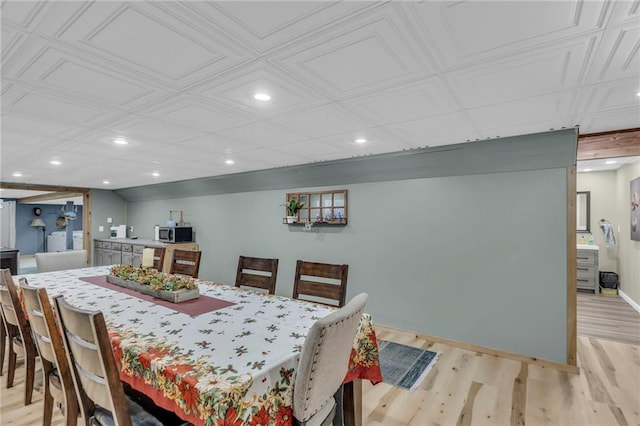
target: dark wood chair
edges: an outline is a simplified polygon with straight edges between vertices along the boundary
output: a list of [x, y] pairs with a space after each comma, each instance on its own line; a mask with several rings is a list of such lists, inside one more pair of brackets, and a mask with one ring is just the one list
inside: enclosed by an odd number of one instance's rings
[[348, 269], [348, 265], [340, 265], [309, 262], [298, 260], [295, 273], [293, 295], [293, 299], [302, 299], [339, 307], [344, 306], [346, 295]]
[[200, 265], [201, 251], [174, 250], [170, 271], [171, 274], [176, 274], [190, 276], [194, 278], [198, 278], [199, 267]]
[[125, 394], [102, 312], [79, 309], [66, 302], [62, 296], [56, 296], [55, 301], [57, 318], [62, 331], [65, 352], [69, 363], [82, 415], [86, 424], [129, 426], [134, 425], [163, 425], [169, 423], [156, 417]]
[[44, 403], [43, 426], [50, 426], [53, 413], [54, 401], [62, 405], [67, 426], [76, 426], [79, 410], [78, 404], [70, 368], [66, 356], [61, 336], [56, 324], [55, 315], [50, 304], [46, 289], [32, 287], [21, 283], [21, 288], [24, 298], [24, 302], [33, 335], [42, 363]]
[[278, 259], [254, 258], [250, 257], [240, 256], [239, 259], [235, 284], [236, 288], [244, 286], [267, 290], [269, 294], [274, 294], [275, 292], [278, 264]]
[[8, 344], [8, 365], [7, 388], [13, 387], [14, 378], [17, 365], [17, 355], [21, 355], [24, 359], [25, 373], [25, 386], [24, 405], [30, 405], [32, 401], [35, 375], [35, 367], [37, 351], [32, 336], [30, 326], [19, 299], [16, 285], [14, 283], [9, 269], [2, 269], [2, 276], [3, 286], [0, 286], [0, 303], [7, 332]]

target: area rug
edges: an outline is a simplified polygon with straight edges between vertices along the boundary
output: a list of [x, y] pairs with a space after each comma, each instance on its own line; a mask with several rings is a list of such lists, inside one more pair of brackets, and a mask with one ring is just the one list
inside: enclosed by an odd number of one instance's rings
[[215, 298], [201, 294], [198, 298], [177, 303], [170, 302], [153, 296], [141, 293], [131, 289], [115, 285], [106, 281], [106, 276], [95, 276], [91, 277], [80, 277], [79, 279], [86, 282], [120, 292], [125, 293], [138, 298], [155, 303], [176, 311], [181, 312], [193, 317], [206, 313], [225, 308], [236, 304], [235, 303]]
[[439, 353], [378, 339], [379, 357], [384, 382], [409, 390], [416, 389], [436, 362], [439, 356]]
[[24, 268], [20, 268], [18, 272], [18, 275], [22, 275], [33, 274], [37, 273], [37, 267], [28, 267]]

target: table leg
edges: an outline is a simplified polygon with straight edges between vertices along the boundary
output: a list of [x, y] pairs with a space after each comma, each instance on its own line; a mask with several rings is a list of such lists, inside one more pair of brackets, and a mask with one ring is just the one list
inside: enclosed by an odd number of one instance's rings
[[344, 426], [362, 426], [362, 383], [361, 379], [357, 379], [343, 385], [343, 394]]

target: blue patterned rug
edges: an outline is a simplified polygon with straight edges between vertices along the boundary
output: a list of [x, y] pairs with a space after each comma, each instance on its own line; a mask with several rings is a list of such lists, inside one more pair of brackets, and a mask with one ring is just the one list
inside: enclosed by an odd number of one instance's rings
[[383, 340], [378, 340], [379, 354], [380, 363], [384, 382], [409, 390], [415, 390], [430, 370], [437, 360], [439, 353]]

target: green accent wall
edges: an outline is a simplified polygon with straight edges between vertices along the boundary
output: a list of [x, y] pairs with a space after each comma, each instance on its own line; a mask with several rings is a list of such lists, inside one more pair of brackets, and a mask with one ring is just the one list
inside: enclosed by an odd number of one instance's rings
[[[184, 220], [194, 226], [197, 241], [202, 251], [201, 278], [233, 285], [239, 255], [280, 258], [276, 294], [291, 296], [296, 259], [349, 264], [348, 298], [365, 291], [370, 295], [367, 310], [379, 324], [566, 363], [566, 314], [567, 245], [566, 166], [575, 165], [577, 130], [568, 130], [399, 153], [128, 189], [115, 191], [126, 203], [127, 225], [133, 225], [140, 238], [152, 238], [154, 224], [165, 224], [170, 210], [184, 210]], [[349, 224], [344, 227], [315, 227], [310, 231], [283, 224], [285, 192], [327, 189], [349, 189]]]

